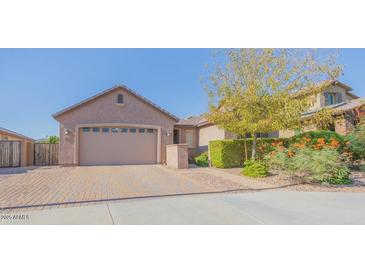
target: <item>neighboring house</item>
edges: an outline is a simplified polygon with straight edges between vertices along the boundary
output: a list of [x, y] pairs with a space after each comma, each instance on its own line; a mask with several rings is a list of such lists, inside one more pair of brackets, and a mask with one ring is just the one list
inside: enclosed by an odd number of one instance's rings
[[28, 137], [10, 130], [0, 127], [0, 141], [19, 141], [20, 143], [20, 165], [23, 166], [28, 166], [33, 165], [33, 145], [35, 141], [34, 139]]
[[[358, 122], [360, 117], [365, 113], [365, 98], [360, 98], [352, 92], [352, 88], [338, 81], [333, 81], [327, 89], [322, 93], [317, 95], [314, 105], [306, 112], [302, 114], [302, 118], [305, 119], [311, 116], [322, 109], [327, 108], [332, 109], [335, 122], [330, 127], [330, 129], [342, 135], [348, 134]], [[296, 133], [292, 130], [282, 130], [277, 133], [277, 137], [291, 137]], [[317, 130], [316, 126], [311, 126], [304, 128], [304, 131]]]
[[[223, 139], [236, 139], [235, 135], [210, 123], [203, 115], [190, 117], [186, 119], [180, 119], [123, 85], [118, 85], [57, 113], [52, 116], [60, 123], [60, 154], [59, 161], [61, 165], [100, 165], [123, 164], [154, 164], [166, 162], [166, 145], [187, 143], [189, 150], [189, 158], [193, 156], [207, 150], [209, 141]], [[343, 120], [339, 120], [334, 127], [340, 134], [346, 134], [356, 122], [356, 118], [352, 117], [359, 107], [365, 104], [364, 100], [351, 93], [351, 88], [335, 80], [326, 92], [318, 96], [317, 100], [310, 112], [304, 113], [303, 117], [310, 115], [324, 107], [331, 107], [339, 113], [345, 114]], [[268, 134], [261, 134], [260, 137], [286, 137], [295, 134], [291, 131], [282, 131]]]
[[[352, 88], [338, 81], [333, 81], [327, 89], [322, 93], [317, 95], [314, 103], [311, 109], [302, 115], [303, 119], [307, 118], [323, 108], [332, 108], [336, 117], [335, 122], [331, 129], [342, 135], [346, 135], [351, 131], [358, 121], [360, 116], [365, 114], [365, 98], [360, 98], [352, 92]], [[174, 138], [175, 142], [187, 143], [189, 146], [189, 152], [190, 156], [206, 151], [209, 141], [214, 140], [235, 139], [236, 135], [229, 132], [223, 129], [219, 129], [216, 125], [208, 122], [204, 115], [192, 116], [186, 119], [182, 119], [175, 125]], [[292, 130], [283, 130], [264, 134], [260, 133], [256, 134], [262, 138], [291, 137], [296, 133]], [[312, 126], [304, 129], [305, 131], [316, 130], [316, 127]], [[248, 135], [245, 137], [252, 137]]]

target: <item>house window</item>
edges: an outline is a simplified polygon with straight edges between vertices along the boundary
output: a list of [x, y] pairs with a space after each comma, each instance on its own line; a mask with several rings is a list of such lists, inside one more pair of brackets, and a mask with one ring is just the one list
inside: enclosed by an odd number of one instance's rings
[[123, 94], [118, 94], [117, 99], [117, 104], [123, 104], [124, 102], [123, 98]]
[[186, 131], [186, 143], [188, 144], [188, 148], [194, 148], [194, 140], [193, 131]]
[[100, 128], [94, 128], [91, 130], [95, 133], [100, 132]]
[[130, 128], [129, 131], [131, 133], [136, 133], [137, 131], [137, 129], [135, 128]]
[[143, 128], [139, 128], [139, 133], [145, 133], [145, 129]]
[[123, 133], [127, 133], [128, 131], [128, 129], [126, 128], [121, 128], [121, 132]]
[[[257, 133], [255, 134], [257, 138], [268, 138], [269, 136], [269, 134], [267, 133]], [[250, 133], [246, 133], [246, 138], [252, 138], [252, 135]], [[240, 137], [242, 137], [241, 135]]]
[[104, 133], [109, 133], [109, 128], [103, 128], [102, 131]]
[[83, 130], [82, 128], [83, 132], [90, 132], [90, 128], [83, 128]]
[[342, 102], [342, 94], [338, 93], [325, 93], [325, 104], [326, 106], [340, 103]]

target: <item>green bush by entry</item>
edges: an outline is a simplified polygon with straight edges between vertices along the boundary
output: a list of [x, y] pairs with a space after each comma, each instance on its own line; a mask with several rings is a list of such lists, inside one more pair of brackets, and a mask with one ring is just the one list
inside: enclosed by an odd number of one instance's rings
[[[245, 159], [244, 140], [240, 139], [241, 140], [220, 140], [210, 141], [209, 145], [211, 157], [211, 162], [212, 166], [219, 168], [223, 168], [242, 167]], [[285, 146], [287, 145], [288, 139], [284, 138], [264, 138], [257, 140], [257, 158], [260, 159], [264, 157], [268, 153], [276, 149], [271, 145], [274, 143], [281, 143]], [[247, 146], [247, 152], [249, 159], [251, 156], [253, 138], [246, 138]]]
[[254, 160], [248, 160], [244, 162], [244, 166], [242, 170], [242, 174], [246, 176], [257, 178], [259, 178], [266, 177], [268, 174], [268, 167], [266, 163], [264, 161], [258, 160], [252, 161]]
[[208, 156], [208, 152], [203, 152], [203, 153], [195, 157], [194, 160], [197, 165], [201, 167], [207, 167], [209, 164]]

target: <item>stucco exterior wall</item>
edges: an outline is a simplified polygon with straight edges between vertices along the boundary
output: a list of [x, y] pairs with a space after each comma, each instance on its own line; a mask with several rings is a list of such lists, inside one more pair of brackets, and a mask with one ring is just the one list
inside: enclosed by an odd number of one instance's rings
[[168, 166], [180, 169], [184, 169], [188, 168], [188, 148], [187, 144], [175, 144], [171, 145], [166, 146], [166, 163]]
[[209, 141], [214, 140], [221, 140], [226, 139], [226, 134], [224, 129], [217, 128], [219, 127], [215, 125], [207, 125], [209, 126], [200, 127], [199, 130], [199, 148], [208, 148]]
[[[122, 88], [118, 88], [112, 92], [102, 96], [79, 107], [56, 117], [60, 124], [60, 149], [59, 160], [61, 165], [78, 165], [77, 158], [74, 153], [78, 153], [78, 149], [76, 143], [77, 126], [84, 124], [138, 124], [160, 126], [161, 130], [160, 134], [161, 140], [161, 161], [163, 164], [166, 160], [166, 145], [173, 144], [173, 127], [176, 122], [173, 118], [156, 109], [136, 96], [128, 92]], [[123, 94], [124, 100], [124, 105], [117, 105], [117, 94]], [[65, 134], [65, 129], [69, 129], [69, 135]]]
[[335, 132], [341, 135], [346, 135], [351, 132], [354, 128], [355, 120], [355, 116], [350, 114], [346, 114], [348, 115], [344, 115], [344, 117], [338, 118], [335, 121]]

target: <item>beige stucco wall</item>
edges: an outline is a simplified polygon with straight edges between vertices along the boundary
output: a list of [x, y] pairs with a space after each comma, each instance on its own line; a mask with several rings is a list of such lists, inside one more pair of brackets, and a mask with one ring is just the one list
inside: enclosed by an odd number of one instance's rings
[[199, 130], [199, 147], [207, 147], [209, 143], [209, 141], [216, 140], [221, 140], [226, 139], [226, 134], [224, 129], [217, 128], [219, 127], [215, 125], [207, 125], [209, 126], [200, 127]]
[[235, 139], [236, 135], [227, 131], [223, 129], [218, 128], [218, 126], [214, 125], [208, 125], [197, 128], [195, 127], [187, 128], [179, 128], [180, 135], [180, 143], [186, 143], [186, 133], [191, 131], [193, 138], [192, 147], [188, 147], [189, 153], [189, 157], [191, 158], [202, 152], [207, 151], [208, 147], [209, 141], [216, 140], [231, 139]]
[[[160, 148], [161, 162], [164, 163], [166, 159], [166, 145], [172, 144], [173, 140], [173, 126], [176, 122], [173, 118], [168, 116], [137, 97], [121, 88], [119, 88], [114, 91], [99, 98], [61, 115], [55, 118], [60, 122], [60, 158], [59, 160], [61, 165], [78, 165], [77, 158], [78, 149], [76, 142], [77, 126], [84, 124], [134, 124], [152, 125], [161, 127], [160, 136], [161, 144]], [[118, 94], [123, 94], [124, 98], [124, 106], [116, 104]], [[65, 129], [70, 129], [70, 135], [65, 135]]]
[[338, 117], [335, 121], [335, 132], [341, 135], [346, 135], [352, 131], [354, 129], [355, 119], [354, 115], [348, 114], [342, 117]]
[[[295, 135], [295, 131], [293, 130], [280, 130], [279, 133], [279, 138], [289, 138]], [[310, 126], [306, 126], [301, 130], [304, 132], [311, 131], [315, 131], [319, 129], [314, 125], [308, 125]]]
[[171, 167], [182, 169], [188, 168], [188, 148], [187, 144], [171, 144], [173, 145], [168, 145], [166, 148], [166, 164]]
[[198, 154], [199, 153], [198, 150], [199, 130], [195, 127], [183, 128], [179, 127], [181, 128], [175, 128], [179, 130], [179, 138], [180, 144], [185, 144], [187, 143], [186, 136], [186, 132], [191, 132], [193, 138], [192, 147], [188, 148], [189, 159], [190, 158], [191, 158]]

